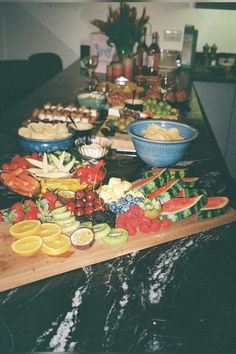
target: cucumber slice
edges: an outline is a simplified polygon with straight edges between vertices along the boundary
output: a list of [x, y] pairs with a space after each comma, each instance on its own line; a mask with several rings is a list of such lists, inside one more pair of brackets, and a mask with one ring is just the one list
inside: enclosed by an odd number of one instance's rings
[[91, 228], [93, 228], [93, 225], [91, 221], [86, 221], [88, 222], [84, 222], [80, 223], [80, 227]]
[[75, 216], [71, 215], [69, 218], [56, 220], [56, 223], [61, 226], [67, 226], [68, 224], [72, 224], [75, 220]]
[[57, 223], [57, 220], [68, 219], [71, 215], [71, 211], [67, 211], [60, 213], [58, 215], [58, 213], [54, 215], [53, 216], [54, 219]]
[[60, 206], [62, 207], [57, 207], [57, 208], [51, 211], [51, 212], [53, 216], [59, 214], [66, 212], [67, 209], [66, 206]]
[[122, 228], [112, 228], [109, 234], [103, 237], [102, 240], [105, 243], [111, 245], [119, 245], [126, 242], [128, 238], [128, 234], [127, 230], [126, 230]]
[[93, 226], [93, 230], [95, 235], [95, 240], [97, 240], [101, 239], [105, 236], [106, 236], [110, 233], [111, 229], [111, 228], [108, 224], [104, 223], [99, 223], [101, 224], [97, 224]]
[[66, 234], [66, 235], [70, 234], [69, 235], [75, 231], [80, 227], [80, 222], [77, 220], [73, 222], [73, 223], [66, 226], [62, 227], [62, 233]]

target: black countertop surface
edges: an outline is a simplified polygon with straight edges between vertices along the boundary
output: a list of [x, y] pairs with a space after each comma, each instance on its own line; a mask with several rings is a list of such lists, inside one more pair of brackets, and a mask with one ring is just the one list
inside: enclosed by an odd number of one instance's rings
[[[0, 350], [4, 352], [20, 351], [25, 352], [48, 352], [52, 351], [63, 352], [174, 352], [197, 353], [236, 353], [236, 299], [235, 295], [236, 287], [235, 275], [236, 263], [236, 222], [225, 225], [184, 238], [98, 264], [73, 271], [0, 293]], [[190, 110], [182, 116], [181, 120], [197, 127], [200, 132], [199, 137], [193, 144], [180, 165], [188, 167], [193, 175], [199, 176], [202, 184], [213, 195], [228, 195], [231, 200], [231, 206], [235, 206], [235, 188], [229, 176], [206, 119], [203, 115], [194, 92], [193, 91], [189, 106]], [[40, 107], [47, 101], [65, 104], [75, 101], [76, 94], [83, 90], [85, 83], [79, 72], [79, 64], [75, 63], [32, 95], [2, 115], [0, 119], [1, 161], [7, 161], [12, 154], [20, 151], [15, 134], [21, 122], [30, 115], [34, 107]], [[108, 165], [110, 175], [121, 174], [126, 178], [132, 178], [144, 166], [137, 158], [124, 156], [120, 158], [114, 154]], [[10, 205], [17, 197], [1, 186], [0, 193], [1, 207]]]

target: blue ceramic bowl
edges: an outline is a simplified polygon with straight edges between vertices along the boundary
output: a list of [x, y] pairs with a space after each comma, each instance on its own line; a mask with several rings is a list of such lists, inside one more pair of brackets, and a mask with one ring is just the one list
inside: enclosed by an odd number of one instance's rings
[[106, 97], [102, 94], [95, 92], [89, 92], [87, 93], [82, 93], [77, 96], [77, 101], [80, 106], [84, 106], [88, 108], [100, 110], [103, 109], [106, 103]]
[[22, 147], [24, 151], [29, 152], [51, 152], [59, 150], [66, 150], [70, 148], [73, 144], [74, 143], [73, 134], [72, 134], [67, 137], [59, 139], [55, 139], [51, 140], [47, 139], [43, 140], [44, 139], [33, 139], [24, 137], [18, 134], [18, 140]]
[[[186, 124], [174, 121], [161, 120], [153, 119], [146, 119], [144, 120], [140, 120], [133, 122], [128, 125], [127, 130], [131, 137], [137, 153], [138, 155], [147, 165], [155, 167], [165, 167], [172, 166], [179, 162], [183, 158], [184, 154], [193, 140], [196, 139], [199, 133], [197, 129]], [[143, 137], [142, 130], [147, 128], [150, 123], [155, 124], [168, 129], [173, 127], [178, 128], [180, 135], [185, 139], [176, 141], [161, 141], [151, 140]]]

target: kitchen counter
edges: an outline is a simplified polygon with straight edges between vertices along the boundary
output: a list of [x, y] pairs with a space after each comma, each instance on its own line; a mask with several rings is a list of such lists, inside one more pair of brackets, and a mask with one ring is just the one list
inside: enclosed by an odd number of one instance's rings
[[[50, 351], [65, 352], [85, 352], [89, 351], [100, 352], [170, 352], [233, 353], [236, 349], [235, 331], [236, 327], [235, 269], [236, 265], [236, 223], [232, 223], [195, 234], [194, 235], [98, 264], [73, 271], [0, 293], [1, 312], [0, 319], [0, 347], [1, 351], [44, 352]], [[203, 187], [215, 195], [228, 195], [231, 200], [231, 206], [235, 206], [235, 187], [232, 182], [206, 119], [203, 115], [194, 91], [189, 104], [189, 112], [182, 114], [181, 120], [197, 127], [200, 132], [199, 138], [194, 142], [181, 164], [188, 167], [193, 175], [199, 176]], [[7, 161], [11, 155], [20, 151], [15, 134], [21, 121], [28, 117], [33, 109], [48, 101], [66, 104], [75, 100], [76, 94], [82, 91], [85, 86], [84, 78], [79, 74], [79, 64], [75, 63], [28, 98], [1, 116], [0, 122], [1, 136], [1, 161]], [[107, 165], [111, 175], [121, 174], [126, 178], [137, 178], [143, 165], [137, 157], [120, 156], [114, 155]], [[0, 193], [1, 207], [9, 205], [17, 197], [1, 186]]]
[[191, 75], [192, 81], [214, 82], [223, 83], [236, 83], [236, 68], [235, 64], [231, 69], [226, 69], [221, 65], [217, 64], [216, 66], [212, 67], [205, 67], [203, 64], [203, 59], [202, 55], [197, 54], [196, 59], [192, 69], [191, 70]]

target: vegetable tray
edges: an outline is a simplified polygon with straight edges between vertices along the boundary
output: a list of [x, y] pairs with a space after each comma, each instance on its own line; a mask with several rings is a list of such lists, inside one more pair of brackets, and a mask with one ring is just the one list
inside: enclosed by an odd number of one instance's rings
[[129, 238], [127, 242], [119, 246], [109, 246], [98, 240], [90, 249], [84, 250], [80, 250], [74, 249], [71, 245], [71, 250], [62, 256], [55, 257], [46, 255], [39, 252], [33, 257], [27, 258], [19, 256], [12, 251], [10, 246], [13, 240], [9, 233], [9, 224], [4, 222], [0, 223], [0, 291], [3, 291], [34, 282], [83, 267], [101, 262], [125, 255], [134, 252], [181, 238], [231, 222], [236, 221], [236, 210], [230, 208], [226, 213], [220, 216], [209, 219], [204, 219], [198, 220], [195, 214], [183, 220], [173, 223], [171, 227], [163, 231], [157, 233], [141, 234], [137, 234]]

